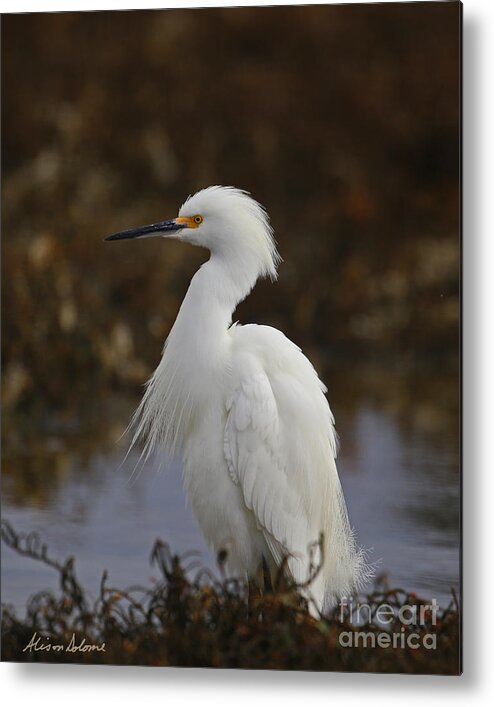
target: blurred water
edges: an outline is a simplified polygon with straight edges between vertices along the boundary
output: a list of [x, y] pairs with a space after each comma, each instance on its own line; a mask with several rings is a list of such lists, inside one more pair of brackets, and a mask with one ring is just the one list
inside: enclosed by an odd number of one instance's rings
[[[215, 558], [206, 546], [186, 501], [182, 486], [179, 464], [152, 459], [130, 479], [139, 456], [131, 454], [124, 464], [125, 443], [115, 441], [89, 453], [76, 437], [65, 438], [56, 434], [45, 438], [44, 460], [39, 462], [40, 452], [4, 460], [7, 472], [3, 476], [3, 515], [19, 532], [37, 531], [48, 546], [50, 556], [61, 559], [74, 554], [78, 578], [96, 595], [103, 568], [108, 569], [110, 585], [123, 587], [133, 584], [149, 584], [156, 571], [149, 565], [149, 553], [157, 536], [169, 542], [174, 552], [199, 551], [202, 565], [215, 568]], [[456, 441], [443, 433], [439, 435], [404, 427], [392, 413], [376, 407], [363, 405], [344, 416], [340, 426], [341, 448], [338, 465], [351, 520], [361, 544], [370, 550], [370, 561], [379, 562], [378, 573], [386, 572], [391, 586], [400, 586], [428, 598], [435, 597], [442, 605], [450, 600], [450, 586], [459, 587], [459, 489]], [[46, 588], [57, 589], [57, 575], [42, 564], [19, 556], [4, 545], [2, 557], [2, 602], [12, 604], [23, 615], [26, 600], [34, 592]]]

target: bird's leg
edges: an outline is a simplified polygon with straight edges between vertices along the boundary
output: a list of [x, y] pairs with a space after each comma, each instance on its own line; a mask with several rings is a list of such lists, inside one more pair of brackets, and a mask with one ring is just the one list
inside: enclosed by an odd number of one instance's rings
[[266, 559], [263, 557], [255, 575], [248, 583], [248, 610], [249, 616], [254, 616], [259, 610], [257, 599], [262, 596], [268, 593], [272, 593], [274, 589], [271, 573]]
[[263, 555], [262, 561], [261, 568], [265, 593], [273, 593], [273, 585], [271, 573], [266, 560]]
[[259, 582], [259, 573], [256, 573], [256, 576], [248, 581], [248, 614], [249, 618], [255, 617], [258, 611], [258, 601], [257, 601], [262, 594], [262, 589]]

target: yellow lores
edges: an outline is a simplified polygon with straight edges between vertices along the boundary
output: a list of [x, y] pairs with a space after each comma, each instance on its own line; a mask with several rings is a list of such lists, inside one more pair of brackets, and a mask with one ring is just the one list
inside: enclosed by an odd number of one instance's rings
[[191, 217], [178, 217], [174, 219], [177, 224], [183, 225], [188, 228], [197, 228], [203, 221], [203, 217], [200, 215], [196, 215]]

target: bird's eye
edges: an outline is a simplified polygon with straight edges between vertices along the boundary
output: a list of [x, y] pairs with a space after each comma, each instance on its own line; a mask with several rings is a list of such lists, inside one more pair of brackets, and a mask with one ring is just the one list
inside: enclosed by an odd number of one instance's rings
[[196, 225], [200, 225], [203, 221], [203, 217], [200, 215], [195, 215], [193, 218], [193, 220]]

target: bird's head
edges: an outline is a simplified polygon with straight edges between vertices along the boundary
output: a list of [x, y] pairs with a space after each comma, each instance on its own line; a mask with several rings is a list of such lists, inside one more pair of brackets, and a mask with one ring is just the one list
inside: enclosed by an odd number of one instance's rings
[[180, 209], [176, 218], [112, 234], [105, 239], [109, 241], [160, 236], [166, 238], [171, 238], [207, 248], [211, 254], [228, 262], [235, 260], [256, 264], [258, 275], [276, 277], [276, 267], [280, 259], [277, 250], [268, 216], [264, 208], [246, 192], [232, 187], [212, 186], [198, 192], [187, 199]]

